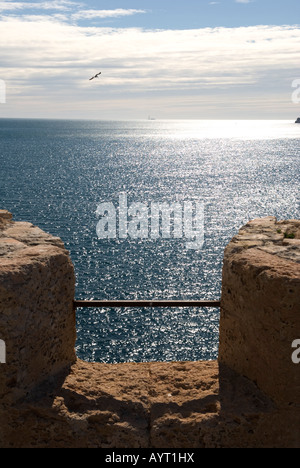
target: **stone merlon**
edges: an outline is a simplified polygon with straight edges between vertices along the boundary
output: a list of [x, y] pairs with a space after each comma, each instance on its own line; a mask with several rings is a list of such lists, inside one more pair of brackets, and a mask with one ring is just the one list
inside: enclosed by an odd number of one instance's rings
[[74, 269], [68, 253], [61, 240], [46, 233], [29, 223], [14, 222], [10, 213], [0, 209], [0, 342], [5, 345], [5, 362], [0, 363], [0, 448], [256, 448], [300, 448], [300, 412], [299, 365], [292, 361], [292, 342], [300, 338], [300, 220], [278, 221], [272, 217], [250, 221], [232, 240], [225, 250], [222, 283], [219, 356], [216, 361], [128, 363], [116, 364], [88, 363], [77, 358], [75, 352], [76, 336], [74, 302], [75, 280]]

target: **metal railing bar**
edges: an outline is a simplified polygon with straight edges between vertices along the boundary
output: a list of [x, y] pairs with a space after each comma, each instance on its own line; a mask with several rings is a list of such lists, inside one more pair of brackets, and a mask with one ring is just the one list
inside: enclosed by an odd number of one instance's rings
[[121, 308], [125, 307], [144, 308], [167, 307], [212, 307], [216, 308], [220, 307], [221, 303], [220, 301], [194, 300], [105, 300], [101, 301], [93, 300], [92, 301], [86, 300], [74, 300], [74, 308]]

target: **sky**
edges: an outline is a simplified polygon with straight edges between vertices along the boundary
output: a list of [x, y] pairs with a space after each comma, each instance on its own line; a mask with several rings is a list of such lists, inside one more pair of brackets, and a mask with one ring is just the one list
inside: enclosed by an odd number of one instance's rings
[[[293, 119], [300, 114], [300, 104], [292, 99], [293, 83], [300, 83], [300, 0], [128, 0], [124, 1], [106, 0], [53, 0], [9, 1], [0, 1], [0, 118], [36, 118], [117, 120], [146, 119], [150, 116], [159, 119]], [[91, 76], [101, 71], [100, 77], [90, 81]]]

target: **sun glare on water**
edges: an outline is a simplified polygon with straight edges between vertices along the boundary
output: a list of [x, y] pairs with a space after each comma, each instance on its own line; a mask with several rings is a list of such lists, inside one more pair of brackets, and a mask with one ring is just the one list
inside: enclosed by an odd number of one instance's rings
[[[296, 125], [294, 121], [284, 120], [214, 120], [185, 120], [183, 121], [173, 121], [170, 130], [172, 138], [177, 139], [185, 138], [198, 139], [208, 139], [223, 138], [249, 140], [262, 140], [288, 138], [299, 138], [300, 134], [300, 126]], [[170, 121], [158, 121], [153, 123], [160, 123], [160, 128], [164, 130], [170, 126]]]

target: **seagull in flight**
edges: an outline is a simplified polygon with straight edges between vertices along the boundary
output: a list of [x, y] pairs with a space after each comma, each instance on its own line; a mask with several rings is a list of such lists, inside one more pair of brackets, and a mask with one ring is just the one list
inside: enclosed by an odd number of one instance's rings
[[94, 79], [94, 78], [98, 78], [101, 73], [100, 71], [99, 73], [98, 73], [94, 76], [89, 79], [90, 81]]

